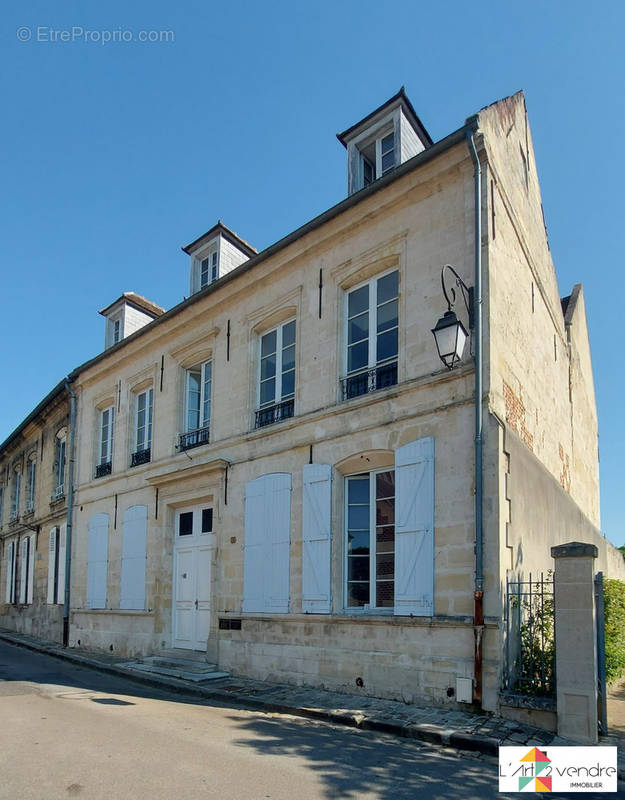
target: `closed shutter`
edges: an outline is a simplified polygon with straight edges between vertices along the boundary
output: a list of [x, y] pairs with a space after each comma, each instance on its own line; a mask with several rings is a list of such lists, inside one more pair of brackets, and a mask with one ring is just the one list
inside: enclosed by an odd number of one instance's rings
[[48, 571], [47, 594], [47, 604], [55, 604], [56, 572], [56, 538], [57, 530], [55, 526], [49, 531], [48, 554]]
[[88, 553], [86, 607], [94, 609], [106, 607], [107, 585], [108, 539], [108, 515], [103, 513], [93, 514], [89, 521], [88, 532]]
[[120, 609], [145, 609], [145, 603], [147, 512], [147, 505], [129, 507], [124, 514], [123, 520]]
[[34, 534], [29, 537], [29, 557], [28, 580], [28, 585], [26, 602], [32, 605], [34, 594], [34, 568], [36, 556], [36, 535]]
[[27, 589], [28, 561], [28, 544], [29, 546], [28, 538], [24, 538], [21, 543], [20, 562], [20, 576], [19, 599], [19, 603], [26, 603]]
[[287, 613], [289, 609], [290, 576], [290, 508], [291, 474], [276, 473], [262, 476], [246, 485], [243, 612], [262, 612]]
[[331, 607], [330, 577], [331, 569], [331, 466], [326, 464], [307, 464], [303, 469], [302, 552], [302, 611], [312, 613], [330, 613]]
[[58, 547], [59, 551], [58, 556], [58, 571], [56, 599], [56, 604], [64, 604], [65, 600], [66, 553], [66, 523], [63, 523], [60, 527], [59, 532]]
[[434, 438], [426, 437], [399, 448], [395, 454], [396, 508], [395, 539], [395, 585], [394, 614], [399, 615], [432, 616], [434, 601]]
[[12, 603], [13, 601], [14, 574], [15, 556], [15, 544], [12, 540], [6, 547], [6, 576], [5, 599], [6, 603]]

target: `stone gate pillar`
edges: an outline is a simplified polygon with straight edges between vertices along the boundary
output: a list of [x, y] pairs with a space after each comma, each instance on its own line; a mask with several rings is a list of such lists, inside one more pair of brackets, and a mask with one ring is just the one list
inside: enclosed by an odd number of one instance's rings
[[585, 744], [596, 744], [598, 740], [597, 693], [597, 646], [594, 589], [594, 561], [598, 554], [597, 546], [591, 544], [572, 542], [551, 548], [551, 554], [555, 561], [555, 572], [554, 576], [557, 718], [558, 735]]

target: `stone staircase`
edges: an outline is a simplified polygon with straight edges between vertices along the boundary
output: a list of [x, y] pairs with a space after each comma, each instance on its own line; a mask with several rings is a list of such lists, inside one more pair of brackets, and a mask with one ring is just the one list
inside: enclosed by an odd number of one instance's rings
[[160, 675], [196, 683], [221, 679], [230, 676], [227, 672], [219, 671], [216, 664], [207, 662], [206, 653], [183, 650], [170, 649], [161, 651], [158, 655], [146, 657], [119, 665], [131, 671]]

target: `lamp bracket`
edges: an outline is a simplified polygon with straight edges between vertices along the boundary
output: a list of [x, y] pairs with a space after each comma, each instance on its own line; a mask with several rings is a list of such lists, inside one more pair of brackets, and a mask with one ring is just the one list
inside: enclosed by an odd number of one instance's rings
[[446, 286], [445, 281], [446, 271], [449, 270], [455, 278], [454, 284], [460, 289], [469, 318], [469, 327], [472, 331], [474, 327], [474, 291], [473, 287], [468, 287], [452, 265], [446, 264], [441, 271], [441, 281], [443, 293], [448, 305], [448, 311], [452, 310], [456, 303], [456, 290], [453, 285]]

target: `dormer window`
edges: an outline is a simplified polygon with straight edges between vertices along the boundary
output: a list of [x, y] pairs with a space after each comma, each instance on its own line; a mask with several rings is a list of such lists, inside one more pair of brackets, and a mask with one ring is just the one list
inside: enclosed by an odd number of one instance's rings
[[217, 280], [219, 276], [218, 261], [218, 253], [216, 247], [205, 257], [201, 259], [200, 270], [200, 288], [204, 288], [211, 283]]
[[418, 118], [402, 87], [399, 93], [358, 123], [337, 136], [340, 142], [346, 147], [348, 155], [348, 193], [351, 194], [365, 188], [432, 144], [432, 140]]
[[191, 257], [190, 293], [193, 294], [204, 289], [252, 257], [257, 255], [257, 251], [219, 221], [216, 225], [205, 234], [190, 244], [181, 249]]
[[131, 334], [164, 313], [164, 309], [157, 305], [133, 292], [126, 292], [113, 303], [99, 312], [106, 318], [105, 348], [112, 347]]

